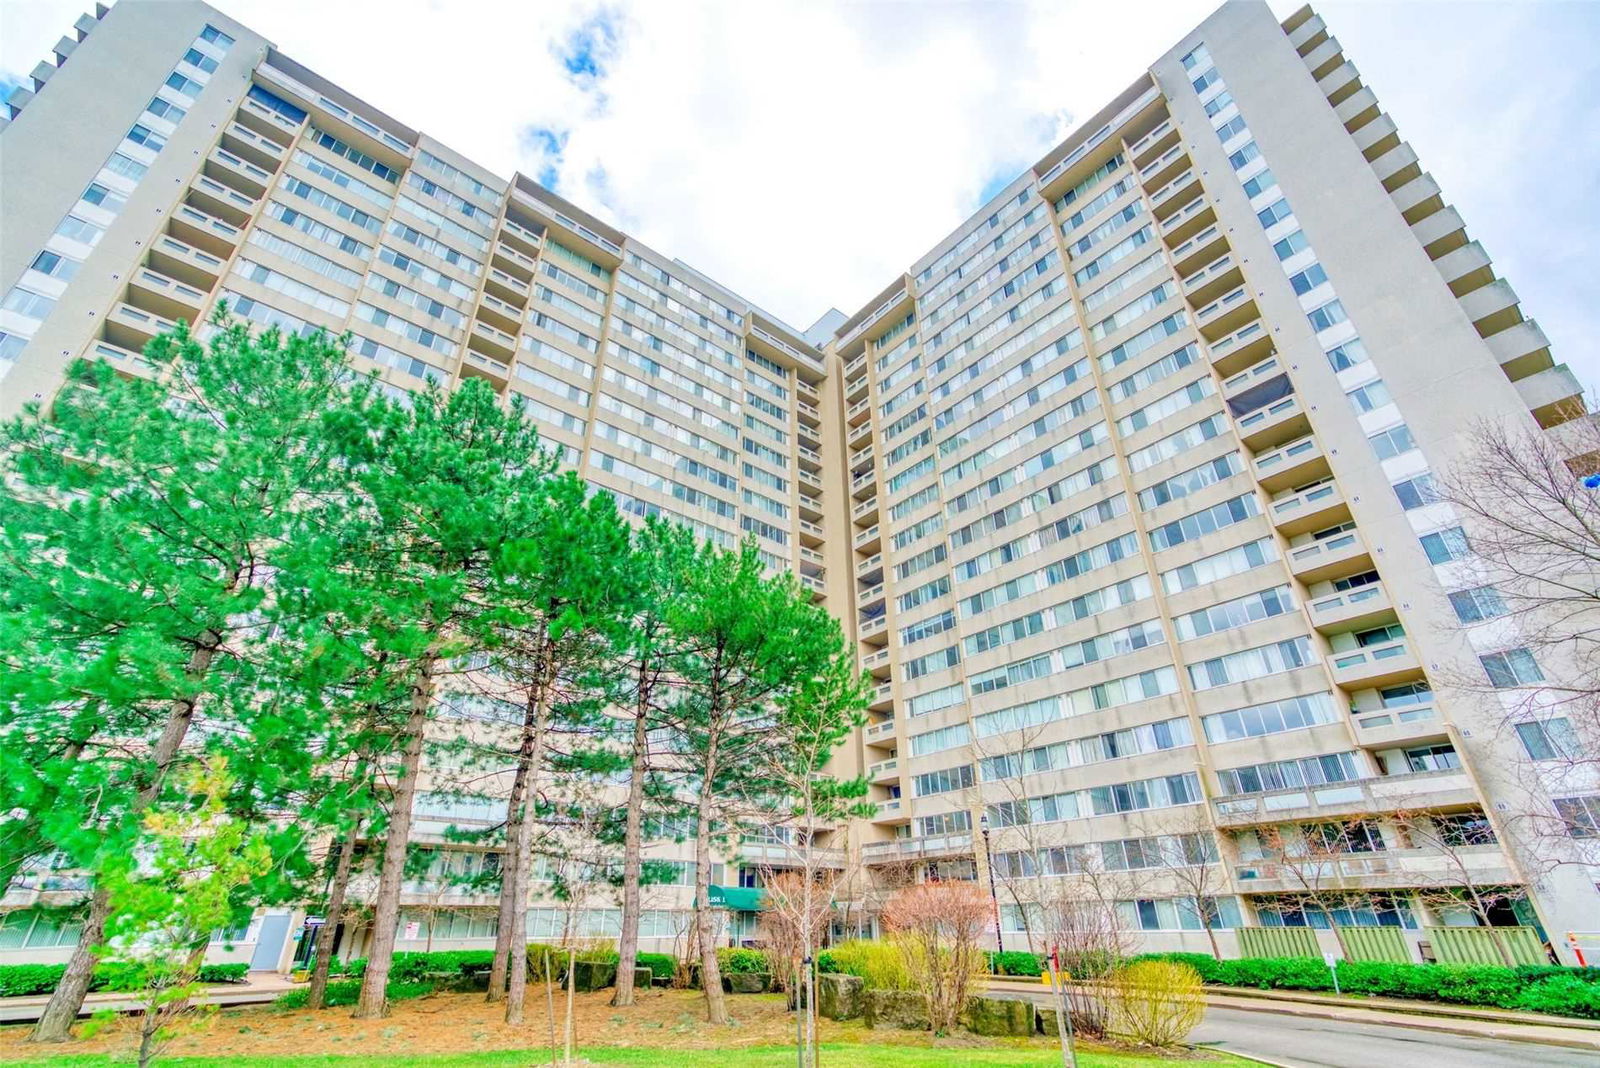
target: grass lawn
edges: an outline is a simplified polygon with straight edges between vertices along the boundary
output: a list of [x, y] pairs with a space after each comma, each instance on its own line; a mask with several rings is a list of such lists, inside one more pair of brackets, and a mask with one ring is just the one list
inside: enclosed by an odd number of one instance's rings
[[[1054, 1068], [1062, 1062], [1055, 1048], [942, 1048], [843, 1044], [822, 1046], [821, 1063], [863, 1068], [966, 1068], [970, 1066], [1005, 1066], [1011, 1068]], [[393, 1068], [519, 1068], [548, 1064], [548, 1050], [534, 1050], [400, 1057], [332, 1056], [219, 1058], [187, 1057], [159, 1060], [165, 1068], [188, 1068], [224, 1064], [238, 1068], [356, 1068], [362, 1066]], [[585, 1048], [575, 1054], [575, 1062], [598, 1066], [649, 1066], [653, 1068], [703, 1068], [708, 1050], [619, 1049]], [[1260, 1068], [1258, 1062], [1222, 1056], [1201, 1061], [1125, 1053], [1081, 1052], [1078, 1057], [1080, 1068], [1148, 1068], [1185, 1065], [1207, 1068]], [[756, 1047], [737, 1050], [738, 1068], [787, 1068], [796, 1062], [793, 1048]], [[56, 1068], [107, 1068], [128, 1065], [128, 1057], [102, 1055], [66, 1055], [38, 1062]]]
[[[177, 1036], [159, 1063], [164, 1066], [227, 1065], [231, 1068], [344, 1068], [348, 1066], [417, 1066], [421, 1068], [532, 1068], [549, 1063], [549, 1006], [541, 992], [530, 1000], [526, 1026], [506, 1026], [501, 1004], [487, 1004], [481, 994], [439, 994], [395, 1003], [389, 1016], [380, 1020], [352, 1020], [349, 1008], [284, 1010], [268, 1006], [226, 1009]], [[794, 1016], [785, 1011], [783, 995], [742, 995], [730, 999], [731, 1026], [712, 1028], [705, 1021], [703, 996], [694, 991], [643, 992], [633, 1009], [619, 1010], [608, 1005], [610, 991], [578, 995], [572, 1008], [581, 1064], [675, 1068], [789, 1068], [793, 1063]], [[926, 1032], [866, 1028], [862, 1022], [821, 1020], [822, 1065], [843, 1068], [943, 1068], [994, 1066], [1056, 1068], [1061, 1056], [1053, 1038], [986, 1038], [962, 1033], [938, 1040]], [[27, 1045], [27, 1026], [0, 1026], [0, 1064], [36, 1064], [53, 1068], [97, 1068], [132, 1064], [137, 1020], [123, 1017], [95, 1034], [60, 1047]], [[1081, 1068], [1257, 1068], [1256, 1063], [1206, 1052], [1168, 1057], [1090, 1046], [1080, 1055]], [[562, 999], [554, 1005], [558, 1022], [566, 1014]]]

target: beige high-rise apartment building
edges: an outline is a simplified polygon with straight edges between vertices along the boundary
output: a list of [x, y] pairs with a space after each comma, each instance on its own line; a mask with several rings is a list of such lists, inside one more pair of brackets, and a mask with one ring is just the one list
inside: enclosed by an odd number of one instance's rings
[[[1477, 922], [1440, 891], [1516, 887], [1490, 918], [1538, 928], [1554, 944], [1600, 917], [1599, 781], [1541, 778], [1539, 764], [1573, 743], [1559, 717], [1504, 727], [1501, 704], [1448, 685], [1464, 669], [1512, 684], [1568, 667], [1534, 662], [1493, 589], [1473, 584], [1469, 529], [1428, 491], [1477, 418], [1556, 428], [1581, 391], [1318, 16], [1305, 7], [1281, 24], [1263, 3], [1226, 5], [853, 317], [833, 312], [801, 331], [521, 176], [500, 178], [286, 57], [271, 43], [201, 2], [124, 3], [83, 17], [10, 101], [0, 158], [0, 415], [54, 394], [71, 359], [101, 357], [131, 376], [148, 373], [139, 348], [177, 320], [203, 321], [219, 299], [256, 323], [351, 332], [357, 361], [397, 391], [477, 377], [526, 402], [570, 463], [634, 514], [673, 517], [723, 545], [753, 535], [774, 568], [791, 568], [860, 643], [863, 669], [879, 681], [870, 721], [838, 757], [844, 772], [869, 776], [878, 815], [820, 841], [858, 876], [854, 923], [871, 924], [874, 897], [904, 879], [973, 878], [995, 889], [1008, 947], [1028, 942], [1030, 908], [1065, 887], [1094, 884], [1141, 947], [1206, 949], [1202, 911], [1229, 953], [1242, 926], [1312, 927], [1334, 949], [1327, 923], [1385, 929], [1407, 955], [1441, 951], [1437, 928]], [[479, 852], [439, 849], [437, 873], [416, 883], [401, 948], [489, 944], [489, 902], [453, 897], [448, 877], [489, 861]], [[38, 875], [6, 895], [0, 959], [60, 957], [73, 938], [30, 908], [62, 892]], [[730, 851], [719, 882], [750, 886], [792, 854], [785, 827]], [[289, 915], [262, 915], [239, 944], [265, 967], [287, 962]], [[1514, 819], [1543, 805], [1575, 835], [1557, 866]], [[644, 932], [667, 947], [690, 901], [683, 886], [660, 889]], [[421, 831], [494, 817], [424, 796]], [[615, 910], [596, 906], [584, 930], [607, 933]], [[560, 919], [547, 907], [529, 930], [548, 935]], [[751, 937], [755, 918], [736, 912], [732, 937]]]

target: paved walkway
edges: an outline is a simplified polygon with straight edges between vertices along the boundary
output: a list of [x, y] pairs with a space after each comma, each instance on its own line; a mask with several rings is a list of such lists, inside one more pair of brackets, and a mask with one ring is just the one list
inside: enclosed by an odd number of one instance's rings
[[[250, 972], [246, 982], [239, 984], [218, 984], [207, 987], [207, 992], [196, 1000], [200, 1003], [228, 1006], [268, 1003], [297, 985], [275, 972]], [[49, 999], [49, 994], [0, 999], [0, 1024], [26, 1023], [36, 1021]], [[143, 1003], [125, 994], [102, 992], [89, 994], [79, 1015], [86, 1016], [108, 1008], [118, 1012], [136, 1011], [143, 1007]]]

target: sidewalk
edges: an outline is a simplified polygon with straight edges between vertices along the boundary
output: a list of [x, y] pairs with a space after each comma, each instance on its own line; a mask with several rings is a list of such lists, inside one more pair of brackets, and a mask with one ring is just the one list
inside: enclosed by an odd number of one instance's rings
[[[214, 984], [206, 987], [206, 993], [196, 999], [197, 1003], [232, 1006], [268, 1003], [295, 986], [287, 977], [269, 971], [249, 973], [246, 982], [238, 984]], [[29, 1023], [37, 1020], [50, 995], [30, 995], [0, 999], [0, 1024]], [[87, 995], [79, 1017], [86, 1016], [105, 1009], [121, 1012], [137, 1011], [143, 1007], [141, 1002], [125, 993], [100, 992]]]
[[[1600, 1053], [1600, 1024], [1592, 1021], [1393, 999], [1352, 999], [1298, 992], [1206, 987], [1206, 1004], [1222, 1008], [1360, 1023], [1397, 1026], [1415, 1030], [1563, 1047]], [[1031, 995], [1034, 1000], [1049, 1000], [1049, 988], [1040, 983], [1008, 980], [990, 980], [986, 988], [997, 993]]]

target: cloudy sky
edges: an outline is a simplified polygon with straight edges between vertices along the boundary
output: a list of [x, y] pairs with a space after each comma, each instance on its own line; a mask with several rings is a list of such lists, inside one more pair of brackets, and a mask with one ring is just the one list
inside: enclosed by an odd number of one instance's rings
[[[1175, 0], [970, 3], [597, 0], [221, 0], [217, 5], [270, 38], [290, 55], [412, 126], [421, 128], [505, 176], [518, 168], [667, 254], [678, 256], [802, 329], [831, 305], [853, 312], [1002, 186], [1106, 102], [1216, 5], [1210, 0]], [[1600, 242], [1600, 3], [1329, 3], [1317, 5], [1405, 135], [1552, 339], [1558, 353], [1590, 387], [1600, 383], [1600, 286], [1589, 250]], [[20, 81], [89, 0], [0, 0], [0, 80]], [[1273, 0], [1280, 18], [1299, 0]]]

